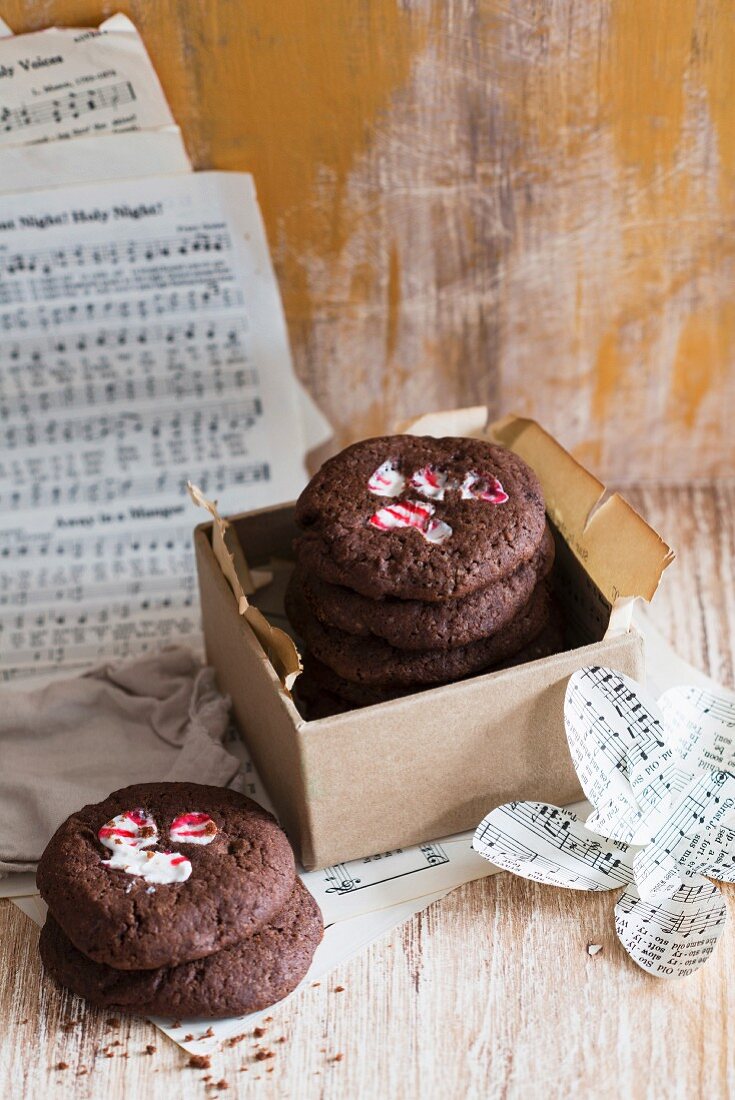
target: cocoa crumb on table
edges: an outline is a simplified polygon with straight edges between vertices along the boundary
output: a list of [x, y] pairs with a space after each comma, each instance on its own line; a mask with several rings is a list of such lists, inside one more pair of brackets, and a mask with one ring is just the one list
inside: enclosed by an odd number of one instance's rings
[[225, 1090], [229, 1088], [228, 1082], [223, 1078], [214, 1084], [216, 1089], [221, 1090]]
[[333, 1057], [331, 1061], [338, 1062], [342, 1061], [344, 1056], [343, 1053], [339, 1052], [340, 1053], [336, 1053]]
[[77, 1076], [82, 1076], [87, 1074], [88, 1070], [86, 1066], [82, 1066], [77, 1072]]
[[69, 1064], [63, 1061], [59, 1061], [56, 1065], [56, 1070], [65, 1070], [69, 1068]]
[[256, 1027], [253, 1031], [253, 1036], [256, 1038], [263, 1038], [266, 1034], [266, 1029], [262, 1027]]
[[144, 1053], [147, 1055], [153, 1055], [157, 1049], [156, 1045], [152, 1044], [147, 1044]]
[[236, 1045], [242, 1041], [247, 1038], [247, 1033], [242, 1033], [231, 1037], [225, 1040], [224, 1047], [232, 1047]]
[[266, 1050], [258, 1050], [255, 1055], [255, 1059], [258, 1061], [263, 1061], [275, 1057], [275, 1052]]
[[192, 1041], [194, 1040], [194, 1036], [192, 1033], [188, 1033], [183, 1037], [183, 1041], [186, 1042]]
[[199, 1039], [209, 1038], [214, 1037], [214, 1032], [211, 1026], [209, 1026], [206, 1031], [203, 1032], [199, 1037]]
[[341, 985], [334, 987], [334, 992], [338, 993], [344, 991], [344, 987]]
[[211, 1057], [208, 1055], [191, 1055], [187, 1064], [189, 1068], [198, 1069], [209, 1069], [211, 1066]]

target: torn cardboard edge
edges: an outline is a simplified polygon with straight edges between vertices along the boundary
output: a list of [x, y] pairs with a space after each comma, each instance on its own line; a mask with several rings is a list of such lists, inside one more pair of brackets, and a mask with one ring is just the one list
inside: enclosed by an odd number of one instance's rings
[[290, 692], [297, 677], [302, 670], [300, 655], [293, 641], [285, 631], [271, 625], [259, 609], [250, 603], [247, 597], [255, 592], [256, 586], [237, 535], [228, 522], [219, 515], [216, 503], [207, 499], [198, 487], [187, 481], [187, 489], [194, 504], [207, 510], [213, 518], [212, 545], [215, 558], [235, 597], [239, 613], [248, 623], [274, 668], [284, 688]]
[[534, 420], [511, 415], [489, 424], [489, 410], [484, 405], [461, 409], [432, 413], [401, 424], [399, 430], [408, 434], [437, 436], [460, 435], [490, 440], [514, 451], [534, 469], [542, 485], [549, 517], [591, 579], [613, 607], [622, 600], [641, 597], [650, 602], [657, 589], [665, 570], [674, 560], [674, 552], [618, 492], [611, 492]]

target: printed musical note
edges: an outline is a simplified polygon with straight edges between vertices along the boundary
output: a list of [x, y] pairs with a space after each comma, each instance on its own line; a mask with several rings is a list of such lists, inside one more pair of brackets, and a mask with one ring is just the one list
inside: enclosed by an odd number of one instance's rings
[[0, 131], [7, 133], [26, 130], [50, 122], [58, 123], [66, 119], [77, 119], [87, 113], [107, 110], [135, 101], [135, 92], [130, 81], [121, 81], [113, 84], [91, 89], [85, 92], [72, 91], [63, 93], [57, 97], [38, 101], [12, 108], [6, 107], [0, 110]]

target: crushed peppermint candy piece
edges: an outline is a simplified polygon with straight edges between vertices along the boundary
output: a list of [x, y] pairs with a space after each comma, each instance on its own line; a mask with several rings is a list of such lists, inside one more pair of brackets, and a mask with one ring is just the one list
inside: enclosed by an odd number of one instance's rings
[[597, 955], [598, 953], [602, 952], [603, 948], [602, 944], [594, 944], [590, 943], [587, 947], [587, 951], [588, 955], [593, 956]]
[[121, 870], [131, 875], [141, 878], [148, 883], [167, 884], [186, 881], [191, 874], [192, 866], [189, 860], [179, 853], [146, 851], [125, 845], [114, 849], [110, 859], [102, 862], [104, 866], [112, 870]]
[[208, 814], [201, 812], [192, 812], [179, 815], [171, 824], [169, 828], [169, 833], [172, 843], [188, 843], [205, 845], [211, 843], [217, 832], [217, 825]]
[[474, 499], [496, 504], [505, 503], [509, 498], [500, 481], [493, 476], [482, 476], [471, 470], [464, 479], [460, 487], [461, 499]]
[[121, 813], [101, 827], [98, 833], [99, 840], [106, 847], [113, 850], [120, 846], [136, 849], [144, 848], [156, 843], [158, 838], [158, 829], [155, 821], [142, 807]]
[[435, 508], [432, 504], [414, 501], [403, 501], [383, 508], [370, 517], [369, 524], [381, 530], [390, 530], [398, 528], [414, 527], [429, 541], [435, 544], [440, 544], [452, 535], [452, 528], [442, 521], [432, 519]]
[[428, 499], [443, 501], [446, 488], [452, 488], [453, 484], [449, 480], [447, 473], [432, 466], [428, 465], [418, 470], [411, 475], [410, 482], [411, 487]]
[[394, 498], [399, 495], [405, 487], [405, 478], [398, 470], [396, 465], [392, 460], [387, 460], [373, 472], [368, 481], [368, 490], [375, 495]]

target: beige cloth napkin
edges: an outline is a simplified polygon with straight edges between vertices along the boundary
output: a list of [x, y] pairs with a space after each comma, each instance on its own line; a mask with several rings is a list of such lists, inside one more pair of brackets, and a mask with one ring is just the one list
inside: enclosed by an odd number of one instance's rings
[[8, 872], [32, 870], [55, 829], [71, 812], [128, 784], [149, 781], [194, 781], [225, 786], [238, 774], [239, 762], [222, 745], [229, 721], [229, 701], [217, 692], [213, 671], [205, 667], [187, 649], [173, 647], [152, 656], [98, 668], [81, 677], [56, 682], [41, 690], [3, 692], [0, 707], [0, 876]]

